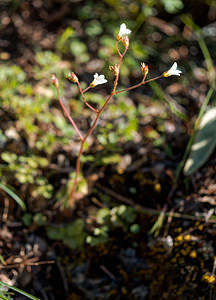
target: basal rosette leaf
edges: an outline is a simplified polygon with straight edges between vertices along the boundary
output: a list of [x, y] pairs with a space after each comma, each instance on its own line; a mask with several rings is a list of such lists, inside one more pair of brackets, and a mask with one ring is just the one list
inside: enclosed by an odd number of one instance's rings
[[213, 109], [208, 110], [204, 115], [197, 130], [190, 154], [185, 164], [184, 169], [184, 174], [186, 175], [190, 175], [199, 169], [207, 160], [213, 151], [216, 145], [216, 108], [211, 108]]

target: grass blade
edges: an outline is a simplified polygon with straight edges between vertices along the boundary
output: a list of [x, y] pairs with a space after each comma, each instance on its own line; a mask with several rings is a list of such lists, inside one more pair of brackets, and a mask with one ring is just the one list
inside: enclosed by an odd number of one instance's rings
[[23, 211], [26, 211], [26, 206], [22, 199], [14, 193], [14, 192], [4, 185], [0, 183], [0, 189], [1, 189], [6, 193], [14, 200], [16, 201], [18, 205], [22, 208]]
[[215, 88], [215, 85], [216, 73], [215, 73], [213, 61], [208, 48], [205, 41], [202, 36], [201, 31], [201, 29], [193, 22], [192, 18], [187, 15], [182, 15], [181, 19], [183, 23], [191, 29], [195, 35], [199, 44], [199, 46], [201, 50], [206, 63], [207, 71], [208, 69], [209, 79], [211, 87]]
[[40, 300], [40, 299], [31, 295], [30, 294], [19, 289], [9, 285], [1, 281], [0, 280], [0, 284], [2, 284], [2, 285], [7, 287], [8, 288], [13, 290], [29, 298], [29, 299], [36, 300]]

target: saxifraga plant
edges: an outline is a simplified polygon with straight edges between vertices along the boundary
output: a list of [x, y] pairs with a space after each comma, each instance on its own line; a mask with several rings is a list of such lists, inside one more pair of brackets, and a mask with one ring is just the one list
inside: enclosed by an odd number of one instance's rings
[[[77, 84], [83, 101], [96, 115], [96, 116], [91, 126], [85, 135], [83, 136], [68, 112], [61, 99], [59, 89], [59, 82], [56, 76], [52, 74], [52, 82], [56, 89], [59, 102], [66, 116], [78, 135], [80, 139], [81, 144], [76, 163], [76, 169], [75, 176], [70, 197], [70, 206], [74, 206], [75, 194], [78, 182], [78, 177], [80, 170], [80, 161], [82, 153], [83, 153], [84, 145], [87, 139], [92, 133], [96, 126], [99, 118], [102, 113], [103, 112], [114, 95], [127, 91], [134, 89], [145, 84], [163, 77], [168, 77], [174, 75], [180, 76], [182, 72], [177, 69], [177, 63], [175, 62], [169, 70], [154, 78], [146, 80], [147, 75], [149, 71], [148, 67], [145, 63], [141, 62], [141, 71], [143, 75], [141, 82], [135, 85], [128, 88], [122, 90], [116, 91], [119, 79], [119, 75], [121, 66], [125, 55], [129, 47], [129, 37], [131, 30], [127, 29], [125, 24], [121, 24], [119, 32], [116, 39], [116, 47], [119, 57], [119, 63], [109, 66], [109, 70], [114, 73], [115, 77], [112, 89], [110, 95], [106, 99], [102, 107], [98, 109], [93, 108], [86, 100], [84, 95], [89, 89], [93, 88], [97, 85], [102, 84], [108, 82], [103, 75], [98, 75], [97, 72], [94, 76], [94, 79], [86, 89], [82, 90], [78, 77], [73, 72], [68, 74], [66, 78], [70, 81]], [[124, 48], [123, 54], [119, 49], [119, 43], [123, 43], [122, 44]]]

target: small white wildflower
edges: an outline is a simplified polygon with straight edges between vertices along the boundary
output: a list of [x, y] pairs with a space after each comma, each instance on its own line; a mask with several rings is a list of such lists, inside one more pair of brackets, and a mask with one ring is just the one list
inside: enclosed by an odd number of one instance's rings
[[117, 36], [117, 40], [119, 40], [124, 37], [128, 37], [128, 36], [131, 32], [131, 30], [127, 29], [125, 23], [123, 23], [122, 25], [121, 23], [120, 30]]
[[177, 64], [175, 61], [171, 68], [167, 71], [163, 73], [164, 78], [165, 77], [168, 77], [174, 75], [181, 76], [179, 75], [183, 72], [177, 69]]
[[102, 84], [107, 82], [107, 81], [104, 76], [105, 75], [98, 75], [96, 72], [94, 75], [94, 79], [91, 83], [90, 85], [91, 87], [95, 87], [97, 85]]

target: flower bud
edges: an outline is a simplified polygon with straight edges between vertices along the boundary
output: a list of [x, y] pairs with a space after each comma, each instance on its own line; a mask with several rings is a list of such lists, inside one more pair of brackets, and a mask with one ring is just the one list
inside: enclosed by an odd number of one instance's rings
[[148, 65], [144, 65], [146, 64], [143, 62], [141, 64], [141, 71], [143, 74], [143, 75], [147, 76], [148, 72], [149, 72]]
[[67, 79], [71, 82], [77, 83], [78, 82], [78, 78], [73, 71], [72, 73], [68, 73], [66, 76]]
[[119, 64], [115, 64], [111, 66], [109, 66], [109, 70], [115, 74], [115, 76], [118, 76], [119, 72], [120, 65]]
[[52, 84], [57, 88], [59, 88], [59, 82], [56, 76], [54, 75], [56, 74], [52, 74], [51, 81], [52, 79]]
[[129, 47], [129, 38], [126, 36], [122, 38], [121, 41], [124, 47], [127, 48]]

